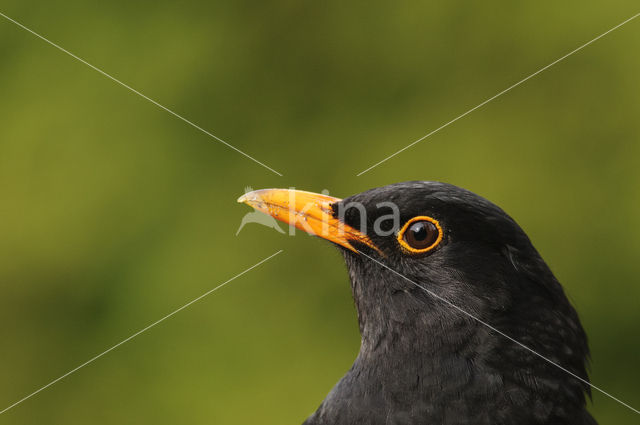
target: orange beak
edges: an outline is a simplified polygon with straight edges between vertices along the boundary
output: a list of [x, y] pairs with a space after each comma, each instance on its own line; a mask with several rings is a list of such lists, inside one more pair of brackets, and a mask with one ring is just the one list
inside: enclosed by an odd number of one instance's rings
[[372, 248], [378, 250], [367, 235], [345, 224], [334, 216], [334, 212], [331, 207], [334, 203], [341, 201], [341, 199], [326, 195], [303, 191], [283, 189], [264, 189], [250, 192], [238, 198], [238, 202], [246, 204], [261, 212], [265, 213], [279, 220], [313, 235], [323, 238], [356, 252], [359, 252], [352, 246], [352, 242], [364, 244]]

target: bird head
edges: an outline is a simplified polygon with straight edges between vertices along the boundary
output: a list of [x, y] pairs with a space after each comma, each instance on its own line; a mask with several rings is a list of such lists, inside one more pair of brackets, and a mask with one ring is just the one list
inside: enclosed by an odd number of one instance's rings
[[[442, 397], [443, 381], [452, 379], [452, 370], [461, 373], [451, 390], [461, 398], [464, 391], [478, 391], [480, 398], [492, 397], [499, 387], [512, 397], [520, 391], [523, 399], [514, 404], [545, 400], [544, 415], [553, 415], [553, 399], [564, 401], [564, 405], [582, 409], [588, 385], [572, 376], [588, 379], [585, 366], [588, 353], [586, 338], [575, 311], [568, 301], [561, 286], [519, 225], [501, 209], [489, 201], [469, 191], [446, 183], [416, 181], [388, 185], [342, 199], [306, 192], [278, 189], [269, 189], [245, 194], [239, 201], [336, 244], [343, 253], [348, 269], [362, 337], [360, 353], [352, 371], [361, 368], [375, 370], [377, 385], [422, 398], [428, 392], [432, 399]], [[418, 388], [405, 388], [416, 376], [431, 377], [431, 384], [418, 384]], [[470, 390], [473, 379], [486, 381], [486, 387]], [[558, 365], [572, 373], [567, 375]]]

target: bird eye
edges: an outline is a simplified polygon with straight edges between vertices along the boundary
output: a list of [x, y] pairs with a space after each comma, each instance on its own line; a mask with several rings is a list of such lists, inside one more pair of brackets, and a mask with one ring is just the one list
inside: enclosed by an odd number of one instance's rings
[[413, 218], [406, 223], [398, 234], [397, 238], [402, 247], [412, 253], [424, 253], [429, 251], [436, 247], [441, 241], [443, 237], [442, 229], [437, 220], [426, 216], [421, 216]]

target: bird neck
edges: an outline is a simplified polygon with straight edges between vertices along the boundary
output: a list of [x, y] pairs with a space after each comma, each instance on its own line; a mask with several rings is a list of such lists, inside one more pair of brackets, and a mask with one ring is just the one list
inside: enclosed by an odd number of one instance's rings
[[474, 320], [456, 313], [446, 314], [429, 309], [400, 311], [392, 306], [396, 303], [410, 304], [412, 295], [407, 293], [394, 295], [397, 299], [380, 300], [380, 304], [376, 306], [364, 306], [356, 301], [361, 339], [361, 345], [355, 365], [370, 369], [386, 370], [386, 376], [380, 376], [381, 379], [389, 378], [393, 382], [408, 383], [423, 379], [421, 385], [424, 389], [430, 385], [439, 386], [450, 370], [470, 370], [482, 366], [482, 356], [477, 354], [496, 347], [495, 335], [491, 334]]
[[[385, 273], [372, 277], [376, 282], [366, 281], [362, 276], [369, 276], [358, 269], [360, 263], [350, 265], [351, 288], [356, 309], [361, 337], [361, 344], [355, 367], [378, 368], [387, 372], [390, 379], [396, 382], [411, 382], [417, 379], [425, 379], [423, 386], [433, 382], [435, 386], [441, 379], [445, 367], [468, 369], [469, 357], [479, 357], [474, 353], [493, 348], [495, 335], [491, 334], [476, 321], [450, 308], [443, 309], [441, 303], [418, 288], [408, 288], [406, 282], [398, 280], [393, 274]], [[398, 379], [398, 374], [407, 376], [407, 380]]]
[[[361, 336], [361, 347], [353, 366], [332, 390], [318, 410], [304, 423], [310, 425], [365, 423], [380, 423], [378, 418], [386, 418], [386, 423], [476, 423], [595, 424], [585, 409], [584, 383], [574, 379], [542, 358], [529, 353], [476, 320], [447, 305], [435, 297], [384, 269], [374, 269], [349, 253], [345, 253]], [[585, 360], [587, 353], [586, 340], [576, 315], [552, 275], [544, 273], [536, 278], [546, 281], [533, 281], [531, 276], [511, 276], [510, 282], [516, 289], [514, 297], [491, 308], [482, 305], [482, 297], [454, 291], [436, 282], [421, 282], [442, 297], [480, 316], [484, 322], [531, 347], [545, 357], [553, 359], [573, 373], [586, 379]], [[550, 295], [530, 297], [530, 286], [545, 284]], [[536, 339], [530, 336], [535, 330]]]

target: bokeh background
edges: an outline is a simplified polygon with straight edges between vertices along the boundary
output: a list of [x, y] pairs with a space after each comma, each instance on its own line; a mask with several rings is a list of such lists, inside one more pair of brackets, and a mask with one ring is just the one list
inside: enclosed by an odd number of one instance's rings
[[[246, 187], [294, 187], [345, 196], [384, 184], [415, 179], [447, 181], [474, 190], [502, 206], [523, 226], [569, 293], [591, 338], [593, 382], [636, 407], [640, 406], [640, 260], [640, 54], [640, 19], [635, 20], [426, 140], [358, 178], [357, 173], [639, 11], [636, 0], [565, 1], [298, 2], [201, 1], [163, 2], [2, 0], [0, 10], [281, 172], [280, 178], [0, 17], [0, 410], [278, 250], [284, 253], [0, 416], [0, 424], [299, 424], [311, 413], [356, 357], [359, 338], [345, 267], [333, 246], [301, 234], [291, 237], [253, 223], [234, 236], [247, 207], [234, 202]], [[634, 413], [595, 391], [591, 410], [602, 425], [638, 423]]]

